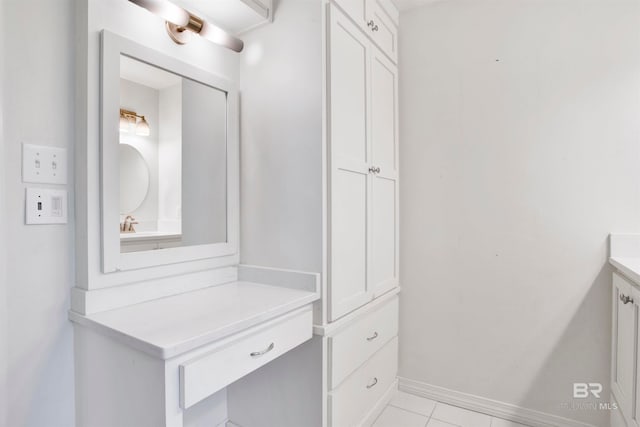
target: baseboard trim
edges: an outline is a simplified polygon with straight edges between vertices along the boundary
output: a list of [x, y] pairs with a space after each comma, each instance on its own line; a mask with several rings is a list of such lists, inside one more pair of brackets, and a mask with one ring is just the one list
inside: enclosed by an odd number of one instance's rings
[[596, 427], [596, 426], [550, 414], [537, 411], [502, 402], [493, 400], [448, 389], [405, 378], [399, 376], [399, 390], [408, 393], [489, 415], [534, 427]]

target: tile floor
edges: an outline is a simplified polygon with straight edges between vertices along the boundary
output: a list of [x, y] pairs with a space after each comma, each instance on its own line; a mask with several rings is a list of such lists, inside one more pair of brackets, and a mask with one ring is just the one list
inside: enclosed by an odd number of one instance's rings
[[371, 427], [527, 427], [520, 424], [438, 402], [402, 392], [399, 392], [391, 401]]

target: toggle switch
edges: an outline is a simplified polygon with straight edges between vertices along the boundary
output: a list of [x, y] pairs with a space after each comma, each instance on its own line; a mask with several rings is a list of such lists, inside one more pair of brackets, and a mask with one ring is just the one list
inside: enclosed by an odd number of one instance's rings
[[63, 148], [48, 146], [43, 146], [28, 144], [23, 144], [23, 161], [22, 174], [23, 182], [32, 183], [56, 184], [61, 185], [67, 184], [67, 149]]

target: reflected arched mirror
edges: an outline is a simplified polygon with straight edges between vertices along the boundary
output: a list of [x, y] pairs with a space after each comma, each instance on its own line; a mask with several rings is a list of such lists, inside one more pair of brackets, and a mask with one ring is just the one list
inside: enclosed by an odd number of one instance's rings
[[142, 205], [146, 198], [149, 190], [150, 176], [148, 165], [140, 152], [132, 146], [127, 144], [120, 144], [119, 148], [120, 166], [120, 214], [127, 215], [132, 213]]

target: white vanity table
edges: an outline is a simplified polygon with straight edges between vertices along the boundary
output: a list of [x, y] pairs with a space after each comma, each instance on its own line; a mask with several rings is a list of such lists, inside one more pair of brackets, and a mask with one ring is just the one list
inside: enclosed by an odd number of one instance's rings
[[[161, 426], [182, 427], [185, 410], [302, 343], [312, 338], [312, 303], [319, 298], [319, 292], [244, 281], [239, 281], [86, 316], [71, 312], [70, 317], [76, 324], [76, 356], [79, 360], [76, 372], [81, 412], [79, 426]], [[319, 284], [318, 278], [308, 277], [308, 285], [314, 281]], [[277, 272], [285, 277], [288, 272]]]

